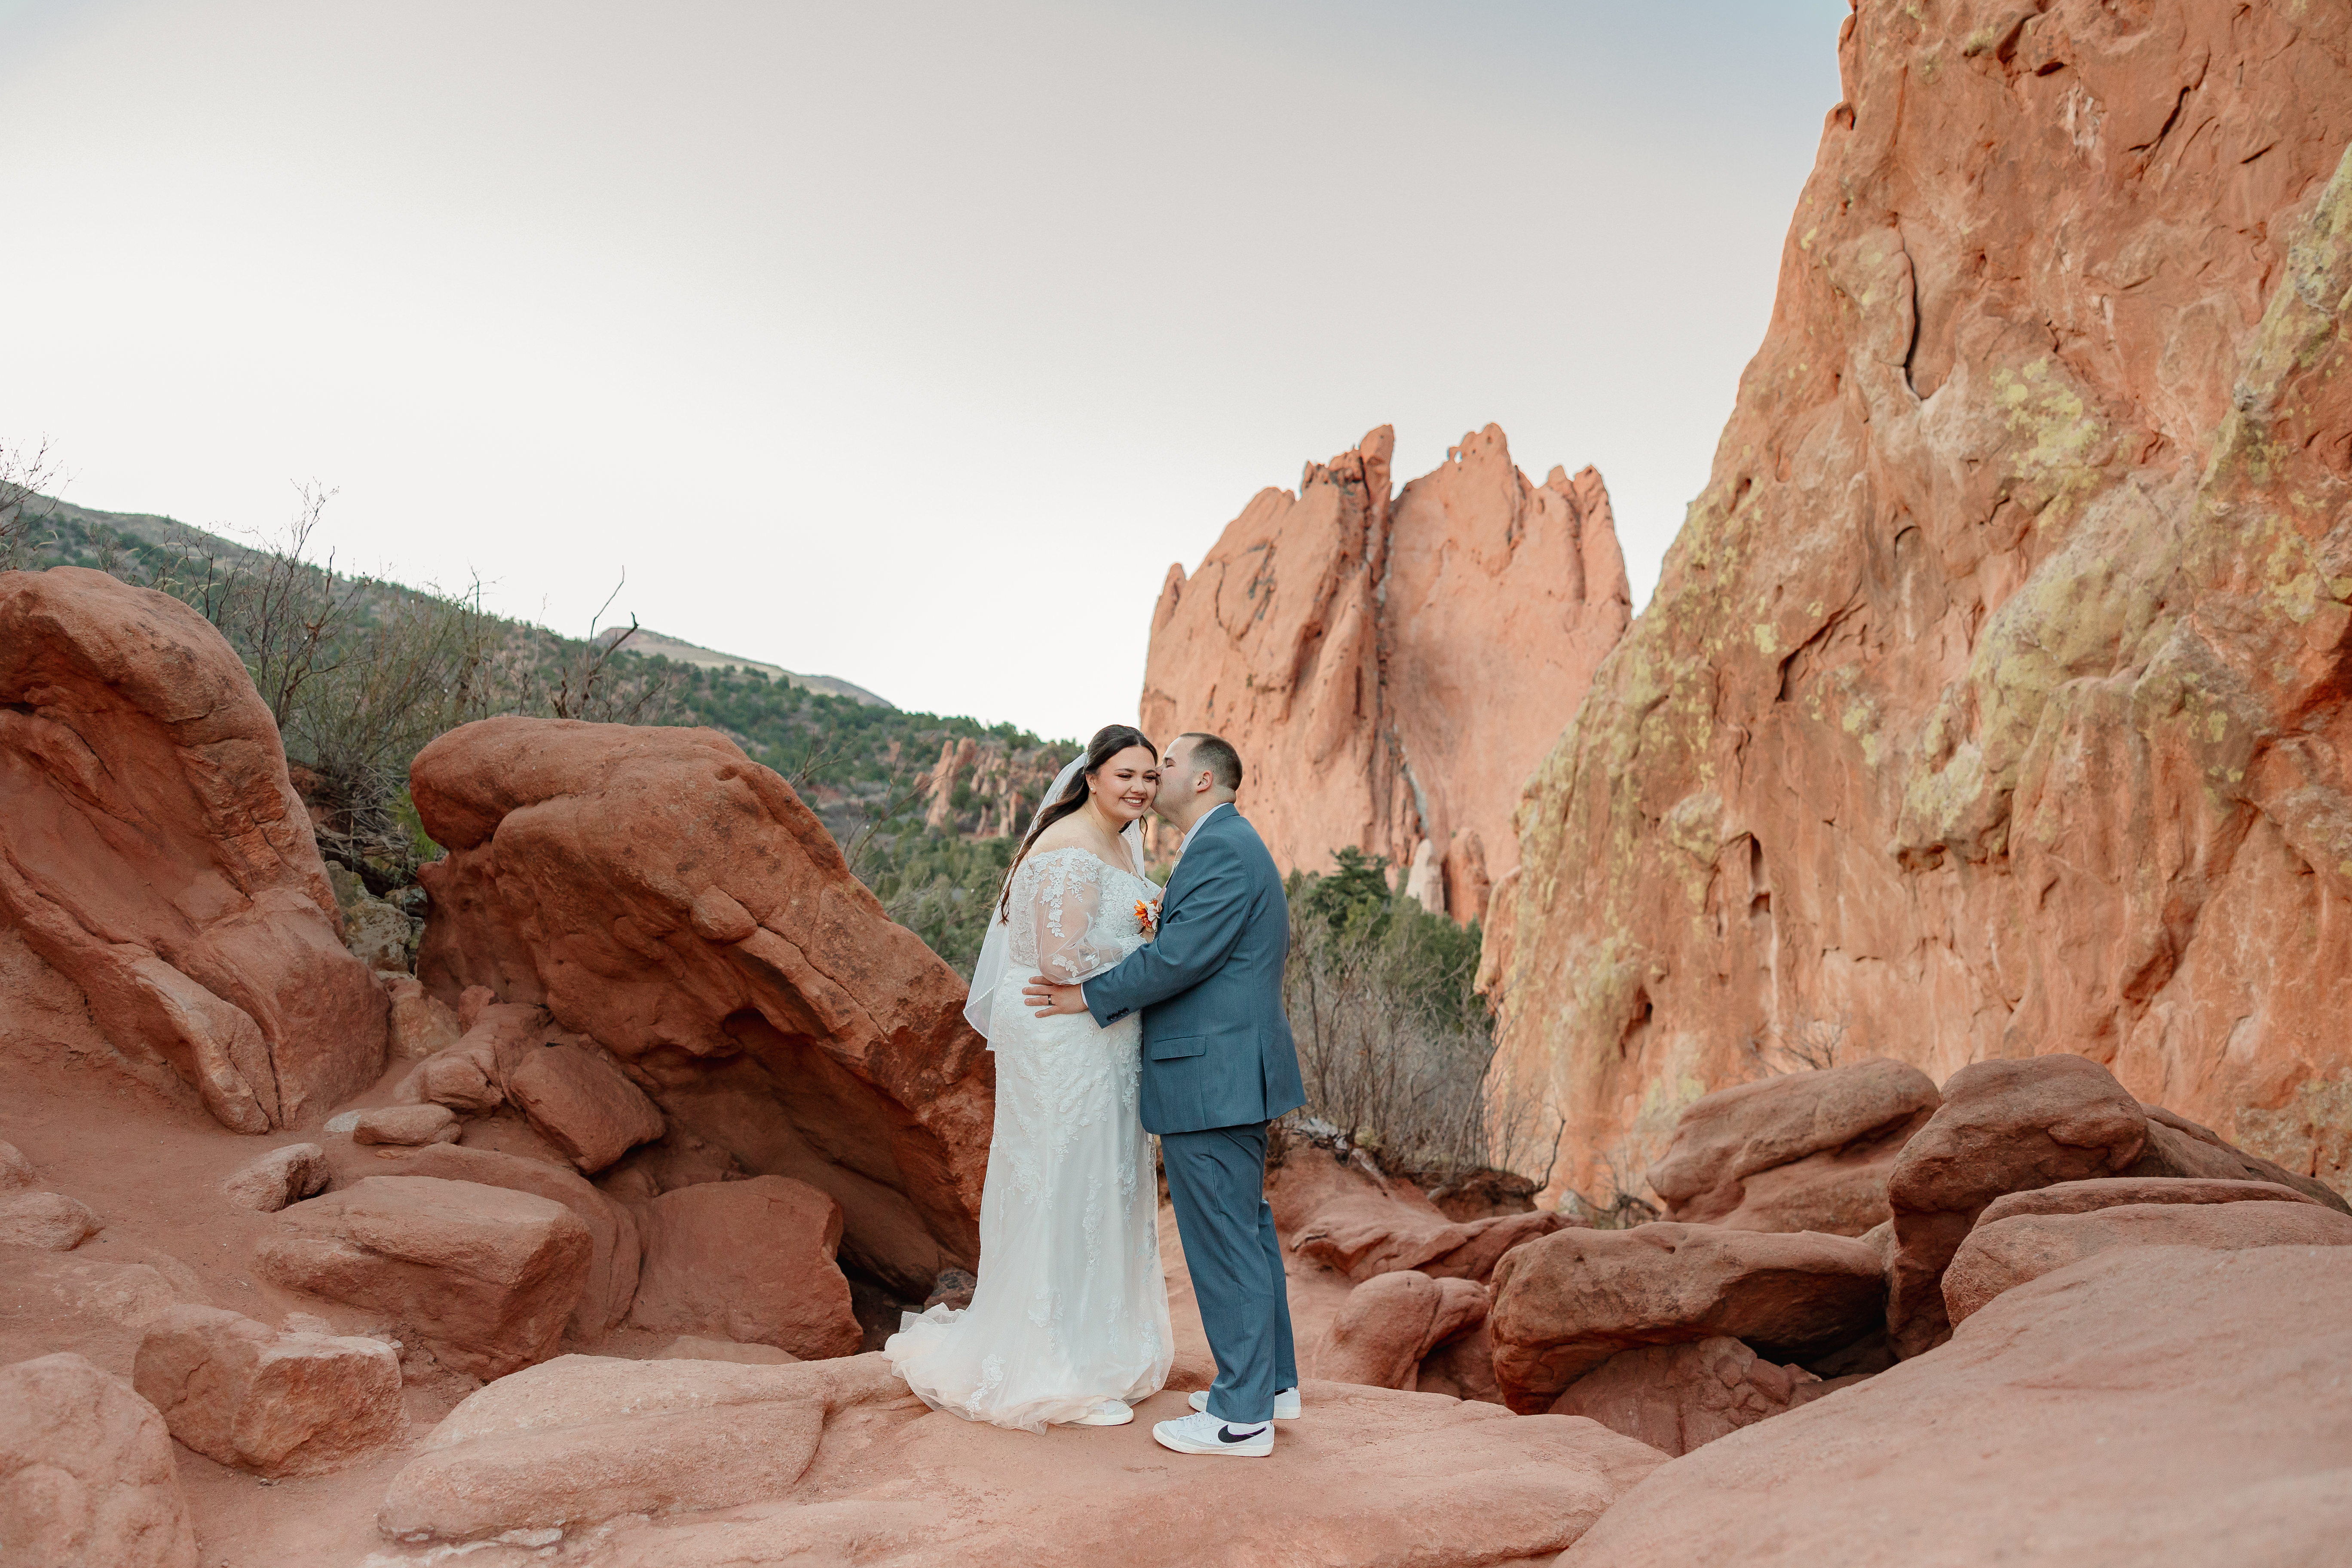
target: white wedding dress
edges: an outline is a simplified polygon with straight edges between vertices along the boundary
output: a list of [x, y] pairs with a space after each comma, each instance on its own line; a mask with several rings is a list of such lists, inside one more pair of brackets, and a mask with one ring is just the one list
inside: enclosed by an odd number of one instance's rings
[[997, 1061], [993, 1134], [981, 1210], [978, 1281], [970, 1307], [907, 1314], [883, 1352], [928, 1405], [974, 1420], [1034, 1431], [1079, 1417], [1108, 1398], [1132, 1404], [1160, 1390], [1170, 1369], [1172, 1343], [1156, 1223], [1157, 1193], [1151, 1149], [1139, 1122], [1140, 1016], [1101, 1028], [1085, 1014], [1037, 1018], [1020, 990], [1033, 973], [1075, 982], [1111, 967], [1148, 940], [1136, 904], [1159, 899], [1159, 886], [1079, 847], [1032, 852], [1016, 871], [1011, 891], [1008, 982], [994, 984], [984, 1027]]

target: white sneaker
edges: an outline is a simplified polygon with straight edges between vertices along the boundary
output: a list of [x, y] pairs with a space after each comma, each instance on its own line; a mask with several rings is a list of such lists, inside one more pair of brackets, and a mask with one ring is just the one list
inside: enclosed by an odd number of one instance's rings
[[1204, 1412], [1156, 1424], [1151, 1436], [1161, 1446], [1179, 1453], [1241, 1457], [1269, 1457], [1273, 1451], [1275, 1433], [1272, 1422], [1237, 1427]]
[[1084, 1415], [1072, 1418], [1068, 1424], [1096, 1426], [1111, 1426], [1127, 1425], [1134, 1420], [1133, 1409], [1123, 1401], [1116, 1399], [1108, 1399], [1099, 1402]]
[[[1299, 1391], [1296, 1388], [1276, 1392], [1274, 1404], [1273, 1418], [1278, 1421], [1300, 1419], [1302, 1409]], [[1196, 1411], [1206, 1411], [1209, 1395], [1206, 1391], [1196, 1391], [1190, 1395], [1191, 1407]]]

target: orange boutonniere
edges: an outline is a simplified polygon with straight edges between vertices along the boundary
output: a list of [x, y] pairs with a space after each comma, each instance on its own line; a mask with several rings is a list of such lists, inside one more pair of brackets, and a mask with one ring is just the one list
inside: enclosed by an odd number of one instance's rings
[[1139, 900], [1134, 902], [1134, 911], [1140, 929], [1147, 938], [1156, 935], [1159, 922], [1160, 906], [1158, 900]]

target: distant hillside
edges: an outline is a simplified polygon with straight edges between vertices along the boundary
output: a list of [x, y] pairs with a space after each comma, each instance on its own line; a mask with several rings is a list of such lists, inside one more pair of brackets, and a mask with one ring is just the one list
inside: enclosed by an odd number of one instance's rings
[[[893, 914], [967, 973], [1010, 843], [1055, 771], [1080, 748], [1076, 741], [1048, 742], [1012, 725], [904, 710], [837, 677], [805, 676], [659, 634], [607, 630], [590, 642], [482, 612], [476, 603], [384, 581], [327, 574], [280, 542], [240, 542], [159, 515], [112, 513], [47, 500], [22, 564], [36, 570], [66, 563], [91, 567], [184, 598], [219, 624], [269, 695], [284, 687], [285, 650], [257, 645], [271, 636], [239, 602], [238, 586], [277, 576], [317, 613], [335, 612], [319, 679], [273, 709], [321, 829], [321, 848], [382, 891], [406, 884], [417, 858], [436, 855], [405, 799], [407, 761], [440, 729], [497, 712], [713, 727], [792, 783]], [[370, 702], [397, 710], [380, 716], [363, 749], [352, 740], [352, 714], [367, 715]]]
[[645, 627], [631, 632], [625, 628], [609, 628], [598, 635], [598, 640], [607, 646], [625, 639], [628, 650], [645, 657], [658, 657], [698, 668], [718, 669], [731, 668], [765, 674], [772, 681], [781, 681], [792, 687], [846, 698], [870, 706], [893, 707], [886, 700], [860, 687], [835, 677], [795, 673], [777, 666], [708, 648]]

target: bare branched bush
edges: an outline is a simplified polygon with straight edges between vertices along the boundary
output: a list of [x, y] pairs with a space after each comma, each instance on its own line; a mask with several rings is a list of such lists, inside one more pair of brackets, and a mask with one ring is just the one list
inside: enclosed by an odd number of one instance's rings
[[17, 569], [26, 561], [32, 540], [47, 513], [41, 494], [58, 479], [58, 467], [46, 438], [28, 446], [0, 438], [0, 571]]
[[288, 731], [311, 681], [334, 674], [353, 653], [353, 614], [370, 585], [368, 578], [338, 574], [331, 551], [323, 563], [311, 560], [311, 541], [332, 492], [314, 483], [299, 487], [300, 507], [284, 532], [275, 540], [257, 540], [257, 551], [232, 563], [223, 560], [215, 547], [203, 552], [204, 574], [191, 601], [237, 648], [282, 734]]
[[506, 621], [484, 610], [479, 582], [455, 595], [340, 573], [331, 552], [317, 560], [312, 545], [331, 492], [315, 484], [301, 488], [299, 511], [282, 533], [243, 546], [190, 529], [141, 560], [150, 584], [189, 603], [223, 632], [247, 665], [282, 735], [290, 761], [310, 771], [313, 802], [324, 809], [320, 848], [378, 889], [404, 881], [430, 846], [405, 795], [406, 773], [416, 752], [436, 735], [473, 720], [511, 712], [634, 724], [668, 718], [677, 675], [667, 663], [614, 657], [636, 629], [576, 642], [544, 628]]
[[1570, 1188], [1559, 1207], [1573, 1217], [1580, 1217], [1596, 1229], [1626, 1229], [1662, 1218], [1662, 1208], [1635, 1191], [1635, 1183], [1642, 1175], [1632, 1150], [1622, 1144], [1603, 1153], [1601, 1163], [1609, 1187], [1596, 1197]]
[[1394, 894], [1387, 885], [1385, 862], [1349, 850], [1339, 852], [1335, 874], [1291, 879], [1292, 944], [1284, 991], [1308, 1098], [1291, 1131], [1346, 1152], [1361, 1147], [1390, 1173], [1440, 1181], [1490, 1167], [1548, 1177], [1560, 1134], [1535, 1104], [1489, 1080], [1496, 1047], [1493, 1013], [1473, 988], [1479, 935]]
[[1769, 1024], [1746, 1037], [1741, 1047], [1753, 1065], [1768, 1077], [1802, 1070], [1824, 1070], [1837, 1066], [1849, 1027], [1849, 1016], [1842, 1012], [1834, 1020], [1800, 1012], [1786, 1028]]
[[641, 629], [633, 616], [627, 628], [599, 632], [598, 625], [625, 585], [625, 573], [591, 622], [585, 640], [576, 642], [531, 627], [501, 668], [509, 689], [502, 711], [541, 713], [558, 718], [626, 724], [656, 724], [669, 718], [675, 706], [677, 674], [668, 664], [615, 658]]

